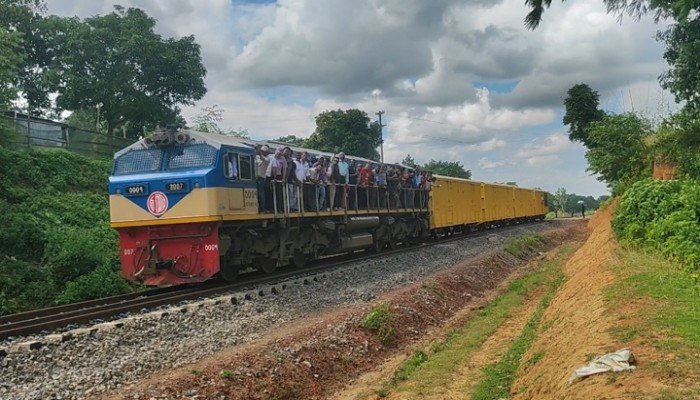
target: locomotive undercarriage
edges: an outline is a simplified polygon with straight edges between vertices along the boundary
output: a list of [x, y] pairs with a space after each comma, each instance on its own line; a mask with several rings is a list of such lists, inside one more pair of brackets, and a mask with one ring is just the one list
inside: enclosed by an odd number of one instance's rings
[[225, 280], [233, 280], [240, 271], [251, 268], [271, 273], [278, 267], [291, 264], [297, 266], [303, 266], [308, 261], [322, 256], [350, 252], [361, 249], [369, 249], [380, 251], [387, 247], [394, 248], [399, 242], [408, 243], [430, 236], [428, 213], [415, 213], [402, 216], [343, 216], [320, 219], [305, 218], [281, 220], [268, 220], [246, 223], [239, 222], [222, 225], [219, 232], [220, 274]]

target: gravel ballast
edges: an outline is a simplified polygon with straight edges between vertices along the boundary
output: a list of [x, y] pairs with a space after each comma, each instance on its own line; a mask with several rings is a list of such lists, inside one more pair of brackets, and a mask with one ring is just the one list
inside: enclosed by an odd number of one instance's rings
[[132, 318], [114, 329], [97, 330], [90, 334], [62, 342], [48, 343], [35, 350], [17, 350], [0, 357], [0, 399], [83, 399], [132, 383], [159, 371], [165, 371], [191, 363], [230, 347], [252, 342], [273, 330], [309, 316], [317, 316], [322, 310], [369, 301], [385, 292], [414, 282], [434, 272], [450, 266], [463, 259], [500, 247], [508, 238], [541, 232], [562, 225], [558, 222], [546, 222], [508, 228], [476, 237], [471, 237], [359, 262], [345, 267], [286, 282], [284, 291], [281, 284], [275, 286], [277, 293], [271, 293], [269, 286], [236, 293], [235, 302], [229, 301], [204, 301], [199, 305], [175, 309], [165, 315]]

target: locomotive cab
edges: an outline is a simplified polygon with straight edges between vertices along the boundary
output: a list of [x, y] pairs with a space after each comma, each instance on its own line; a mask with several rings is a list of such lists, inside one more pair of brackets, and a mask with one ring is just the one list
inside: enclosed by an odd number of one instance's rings
[[250, 147], [225, 145], [209, 140], [195, 132], [162, 132], [140, 141], [116, 154], [109, 183], [111, 223], [119, 232], [122, 273], [127, 279], [151, 285], [197, 282], [209, 279], [219, 271], [219, 256], [222, 250], [224, 254], [231, 242], [220, 241], [218, 232], [223, 214], [231, 212], [257, 213], [257, 203], [246, 199], [256, 199], [252, 163], [253, 151]]

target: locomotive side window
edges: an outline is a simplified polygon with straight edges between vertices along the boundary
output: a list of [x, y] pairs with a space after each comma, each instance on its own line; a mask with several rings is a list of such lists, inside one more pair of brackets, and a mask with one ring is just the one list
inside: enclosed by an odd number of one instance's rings
[[224, 155], [224, 174], [226, 178], [233, 180], [239, 179], [238, 157], [238, 153], [229, 152]]
[[253, 180], [252, 157], [249, 155], [241, 154], [233, 152], [227, 152], [224, 157], [224, 171], [226, 178], [233, 180]]
[[240, 175], [239, 179], [246, 180], [252, 180], [253, 178], [252, 158], [250, 155], [246, 155], [240, 154], [239, 157], [239, 169]]

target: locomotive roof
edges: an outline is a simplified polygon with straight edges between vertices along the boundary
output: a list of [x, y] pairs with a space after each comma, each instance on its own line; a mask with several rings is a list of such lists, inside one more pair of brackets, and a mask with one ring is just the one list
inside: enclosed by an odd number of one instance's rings
[[[310, 155], [332, 158], [336, 154], [292, 145], [270, 140], [255, 140], [224, 135], [221, 134], [202, 132], [189, 129], [185, 129], [178, 132], [187, 133], [195, 143], [206, 143], [219, 149], [222, 145], [230, 146], [254, 148], [259, 145], [267, 145], [272, 150], [288, 147], [295, 152], [307, 151]], [[130, 150], [142, 149], [152, 147], [145, 143], [145, 138], [143, 138], [115, 154], [115, 158]], [[346, 154], [347, 159], [365, 162], [377, 163], [377, 161]]]

